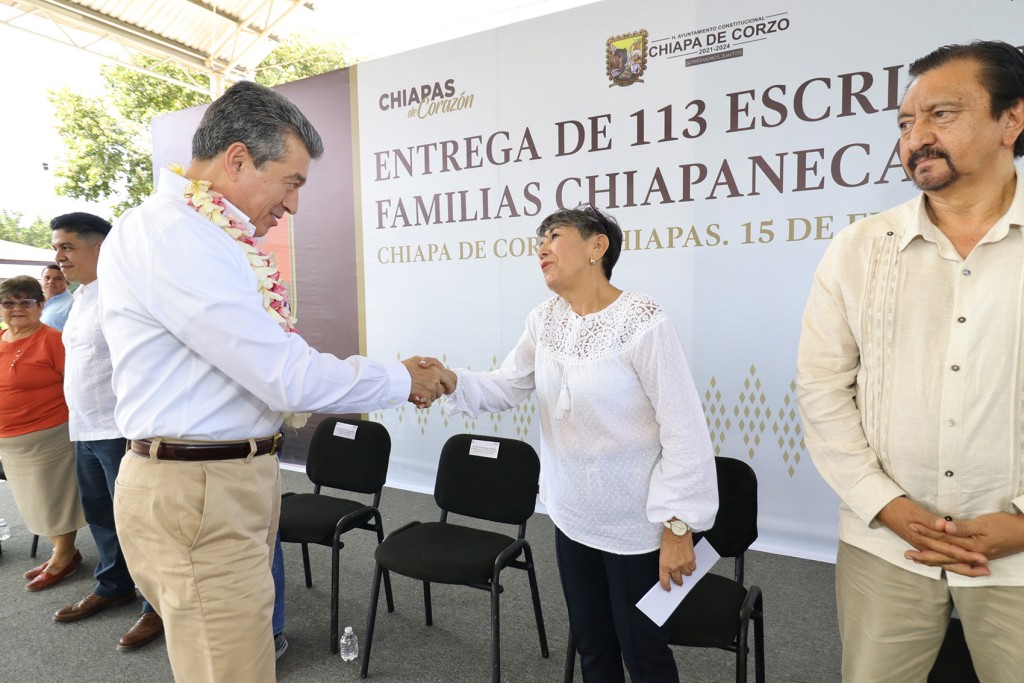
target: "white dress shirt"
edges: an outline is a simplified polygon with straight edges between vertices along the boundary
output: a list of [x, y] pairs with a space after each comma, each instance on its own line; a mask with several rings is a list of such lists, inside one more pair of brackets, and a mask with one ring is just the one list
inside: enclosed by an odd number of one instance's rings
[[100, 322], [97, 282], [79, 285], [74, 294], [74, 304], [70, 311], [63, 333], [63, 341], [66, 351], [64, 386], [65, 399], [69, 409], [69, 430], [71, 441], [90, 441], [121, 438], [121, 434], [114, 420], [115, 398], [111, 383], [112, 368], [109, 351]]
[[[876, 520], [877, 513], [893, 499], [904, 494], [934, 514], [959, 520], [997, 511], [1020, 514], [1024, 507], [1022, 394], [1024, 384], [1024, 180], [1018, 170], [1015, 196], [1007, 213], [997, 221], [965, 260], [927, 216], [923, 196], [861, 221], [839, 232], [820, 263], [804, 316], [798, 361], [799, 403], [806, 431], [805, 442], [819, 471], [840, 497], [840, 539], [910, 571], [939, 578], [940, 568], [916, 564], [902, 556], [911, 546]], [[947, 572], [951, 586], [1024, 585], [1024, 553], [990, 561], [991, 576], [971, 578]]]
[[589, 547], [618, 554], [639, 554], [659, 549], [664, 522], [675, 516], [699, 531], [712, 527], [718, 507], [717, 483], [714, 456], [701, 404], [675, 329], [662, 309], [648, 297], [625, 291], [604, 310], [585, 316], [576, 315], [566, 301], [556, 295], [530, 312], [524, 334], [496, 372], [478, 373], [458, 369], [457, 391], [445, 399], [448, 411], [476, 415], [483, 412], [500, 412], [518, 404], [536, 390], [539, 407], [541, 454], [540, 497], [555, 525], [570, 538]]
[[[356, 355], [344, 360], [311, 349], [299, 335], [285, 332], [265, 311], [255, 275], [240, 245], [221, 229], [189, 207], [183, 195], [186, 180], [163, 169], [156, 192], [140, 206], [125, 213], [104, 242], [99, 261], [102, 324], [112, 357], [116, 423], [128, 439], [163, 437], [193, 440], [240, 440], [271, 435], [279, 429], [285, 412], [356, 413], [401, 405], [408, 399], [412, 379], [400, 362], [378, 363]], [[230, 205], [227, 210], [247, 221], [245, 215]]]

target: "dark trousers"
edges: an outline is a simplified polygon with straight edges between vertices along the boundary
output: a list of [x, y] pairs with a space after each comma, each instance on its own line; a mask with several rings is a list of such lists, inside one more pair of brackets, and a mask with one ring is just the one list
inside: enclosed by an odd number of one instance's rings
[[274, 607], [272, 621], [272, 632], [276, 636], [284, 631], [285, 623], [285, 582], [283, 554], [280, 537], [280, 531], [276, 535], [271, 571], [274, 583], [275, 593]]
[[633, 683], [678, 683], [678, 671], [664, 631], [636, 608], [636, 604], [658, 579], [659, 551], [638, 555], [621, 555], [597, 550], [573, 541], [556, 528], [556, 556], [568, 612], [571, 632], [579, 653], [583, 678], [588, 683], [624, 683], [623, 661]]
[[[122, 438], [75, 442], [75, 450], [79, 491], [84, 512], [100, 557], [93, 574], [97, 582], [93, 593], [108, 598], [118, 597], [135, 591], [135, 584], [129, 573], [118, 539], [114, 520], [113, 503], [114, 488], [121, 460], [126, 452], [126, 440]], [[152, 606], [144, 600], [143, 612], [153, 611]]]

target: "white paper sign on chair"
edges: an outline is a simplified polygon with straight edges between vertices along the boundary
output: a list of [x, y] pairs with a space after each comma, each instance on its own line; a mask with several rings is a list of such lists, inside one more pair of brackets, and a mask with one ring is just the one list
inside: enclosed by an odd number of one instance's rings
[[356, 438], [357, 426], [342, 422], [338, 422], [334, 427], [333, 432], [334, 436], [353, 440]]
[[469, 455], [492, 458], [497, 458], [500, 444], [496, 442], [472, 439], [469, 451]]

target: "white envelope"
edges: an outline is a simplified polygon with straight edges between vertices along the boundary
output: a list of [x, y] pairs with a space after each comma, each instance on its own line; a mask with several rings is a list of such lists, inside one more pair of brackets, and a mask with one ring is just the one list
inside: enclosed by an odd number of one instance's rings
[[659, 626], [663, 625], [675, 610], [683, 599], [714, 565], [721, 557], [704, 537], [694, 548], [697, 567], [691, 576], [684, 576], [684, 582], [681, 587], [670, 581], [670, 591], [665, 591], [658, 581], [637, 604], [638, 608], [647, 616]]

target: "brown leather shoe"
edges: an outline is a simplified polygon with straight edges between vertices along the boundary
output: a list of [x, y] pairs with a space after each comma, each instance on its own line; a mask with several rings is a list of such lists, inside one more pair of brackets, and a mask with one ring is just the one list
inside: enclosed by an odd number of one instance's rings
[[128, 650], [140, 647], [151, 642], [163, 634], [164, 629], [161, 617], [156, 612], [143, 612], [135, 623], [118, 641], [118, 650]]
[[91, 593], [77, 603], [63, 607], [56, 612], [53, 617], [54, 621], [64, 623], [78, 621], [95, 615], [109, 608], [130, 603], [136, 599], [136, 595], [134, 591], [130, 593], [112, 598], [108, 598]]

